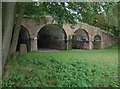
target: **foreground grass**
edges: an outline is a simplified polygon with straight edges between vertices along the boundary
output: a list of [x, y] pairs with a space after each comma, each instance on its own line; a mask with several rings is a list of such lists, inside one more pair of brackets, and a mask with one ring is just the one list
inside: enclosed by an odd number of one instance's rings
[[118, 67], [117, 69], [118, 63], [118, 52], [117, 48], [113, 47], [111, 48], [110, 48], [102, 50], [72, 50], [57, 52], [48, 53], [38, 52], [31, 52], [24, 56], [17, 55], [17, 57], [16, 59], [12, 59], [7, 62], [6, 68], [6, 72], [3, 78], [3, 85], [9, 87], [17, 86], [28, 87], [102, 87], [117, 87], [118, 85]]

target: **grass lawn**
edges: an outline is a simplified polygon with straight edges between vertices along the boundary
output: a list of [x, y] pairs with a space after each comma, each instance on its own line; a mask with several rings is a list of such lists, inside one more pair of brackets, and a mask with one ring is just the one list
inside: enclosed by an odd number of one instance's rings
[[15, 86], [32, 87], [117, 87], [118, 85], [118, 51], [117, 47], [113, 47], [102, 50], [70, 50], [58, 52], [45, 52], [47, 53], [41, 52], [31, 52], [29, 53], [25, 56], [20, 56], [18, 53], [16, 59], [12, 59], [8, 60], [6, 67], [6, 71], [4, 76], [3, 79], [3, 85], [9, 87]]

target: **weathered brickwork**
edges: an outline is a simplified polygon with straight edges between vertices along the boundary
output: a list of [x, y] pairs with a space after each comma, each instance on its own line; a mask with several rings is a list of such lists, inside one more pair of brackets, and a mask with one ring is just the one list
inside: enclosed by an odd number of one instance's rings
[[[65, 32], [66, 36], [66, 45], [63, 41], [64, 46], [63, 44], [64, 47], [60, 49], [72, 49], [72, 38], [76, 30], [80, 29], [84, 29], [82, 30], [86, 31], [87, 34], [89, 39], [86, 44], [87, 46], [86, 50], [87, 49], [93, 49], [94, 44], [93, 41], [95, 36], [98, 35], [101, 37], [101, 41], [99, 43], [99, 47], [100, 45], [99, 49], [103, 49], [109, 45], [110, 45], [117, 42], [117, 39], [114, 37], [106, 33], [99, 30], [98, 30], [92, 26], [91, 26], [87, 24], [81, 23], [79, 23], [73, 26], [69, 24], [63, 24], [63, 26], [62, 27]], [[46, 20], [48, 21], [44, 21], [38, 22], [34, 21], [28, 18], [24, 18], [21, 25], [25, 27], [28, 31], [30, 35], [31, 41], [31, 50], [38, 50], [37, 42], [38, 34], [42, 27], [43, 27], [49, 24], [57, 24], [57, 22], [52, 22], [53, 18], [51, 17], [46, 17]]]

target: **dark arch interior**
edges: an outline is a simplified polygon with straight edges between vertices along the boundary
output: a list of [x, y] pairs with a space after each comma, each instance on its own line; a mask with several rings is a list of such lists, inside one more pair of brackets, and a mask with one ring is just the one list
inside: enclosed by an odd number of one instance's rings
[[93, 45], [93, 49], [100, 49], [101, 45], [101, 37], [98, 35], [97, 34], [94, 38]]
[[27, 51], [30, 51], [30, 37], [29, 33], [25, 27], [21, 26], [20, 31], [19, 38], [18, 38], [17, 51], [20, 51], [20, 44], [26, 44], [27, 48]]
[[88, 34], [84, 29], [79, 29], [75, 31], [72, 38], [72, 48], [75, 49], [88, 49], [88, 43], [89, 39]]
[[40, 29], [40, 30], [38, 34], [38, 49], [44, 48], [53, 49], [62, 49], [62, 50], [66, 49], [66, 39], [67, 37], [64, 30], [58, 26], [54, 24], [51, 24], [47, 25]]

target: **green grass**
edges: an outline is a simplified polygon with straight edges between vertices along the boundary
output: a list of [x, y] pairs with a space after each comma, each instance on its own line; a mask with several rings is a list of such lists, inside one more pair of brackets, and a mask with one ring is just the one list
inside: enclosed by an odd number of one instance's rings
[[102, 50], [70, 50], [58, 52], [45, 53], [43, 52], [31, 52], [26, 55], [27, 56], [20, 56], [18, 53], [16, 59], [12, 59], [7, 62], [6, 68], [6, 72], [3, 78], [3, 85], [9, 87], [17, 86], [30, 87], [102, 87], [117, 87], [118, 85], [118, 51], [115, 45], [113, 47]]

